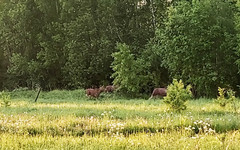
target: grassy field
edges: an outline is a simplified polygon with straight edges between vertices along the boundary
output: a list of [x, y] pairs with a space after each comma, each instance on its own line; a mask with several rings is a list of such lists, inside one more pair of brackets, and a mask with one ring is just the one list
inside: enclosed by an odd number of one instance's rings
[[12, 99], [10, 107], [0, 107], [0, 148], [5, 149], [90, 149], [94, 150], [99, 149], [140, 149], [144, 150], [149, 149], [190, 149], [221, 149], [240, 149], [239, 143], [240, 139], [240, 109], [236, 112], [229, 107], [223, 108], [216, 104], [210, 99], [200, 99], [189, 101], [187, 110], [181, 113], [173, 112], [159, 99], [154, 100], [136, 99], [127, 99], [116, 95], [104, 94], [97, 100], [86, 98], [83, 90], [77, 90], [73, 91], [59, 91], [45, 92], [41, 93], [37, 103], [33, 103], [36, 93], [33, 91], [17, 91], [9, 93]]

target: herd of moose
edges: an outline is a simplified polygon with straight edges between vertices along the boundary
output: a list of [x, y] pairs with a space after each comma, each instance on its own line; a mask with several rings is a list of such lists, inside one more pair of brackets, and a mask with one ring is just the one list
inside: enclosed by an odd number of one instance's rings
[[[86, 96], [94, 98], [98, 98], [101, 93], [104, 92], [109, 93], [113, 93], [116, 89], [117, 91], [117, 86], [111, 85], [109, 85], [105, 87], [103, 86], [102, 86], [98, 88], [92, 88], [86, 89]], [[163, 97], [167, 95], [167, 89], [165, 88], [155, 88], [152, 93], [150, 98], [148, 99], [153, 99], [151, 98], [156, 97], [158, 96]]]

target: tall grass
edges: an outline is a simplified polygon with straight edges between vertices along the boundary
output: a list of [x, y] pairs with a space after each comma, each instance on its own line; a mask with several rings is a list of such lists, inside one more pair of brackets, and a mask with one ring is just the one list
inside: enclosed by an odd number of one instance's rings
[[188, 109], [181, 113], [171, 112], [165, 104], [159, 99], [154, 100], [136, 99], [126, 99], [113, 94], [103, 94], [99, 100], [86, 98], [84, 90], [66, 91], [42, 92], [37, 103], [33, 103], [36, 93], [35, 91], [17, 91], [8, 93], [12, 96], [11, 107], [0, 107], [0, 148], [3, 149], [201, 149], [238, 149], [237, 142], [240, 138], [239, 132], [240, 124], [239, 112], [235, 112], [228, 108], [223, 108], [214, 103], [212, 99], [199, 99], [188, 102]]

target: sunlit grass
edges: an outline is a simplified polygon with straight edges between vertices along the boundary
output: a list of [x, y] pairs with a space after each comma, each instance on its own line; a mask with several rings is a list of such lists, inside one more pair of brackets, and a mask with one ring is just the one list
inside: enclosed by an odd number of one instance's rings
[[[239, 112], [235, 112], [229, 107], [223, 108], [216, 104], [210, 99], [201, 99], [189, 101], [187, 105], [187, 110], [180, 113], [173, 112], [159, 99], [154, 100], [136, 99], [129, 99], [127, 100], [111, 94], [105, 94], [98, 100], [85, 98], [83, 90], [75, 91], [56, 91], [48, 93], [42, 93], [37, 103], [34, 103], [34, 98], [22, 95], [16, 96], [24, 93], [9, 93], [14, 95], [10, 107], [0, 107], [0, 148], [5, 149], [201, 149], [238, 149], [237, 142], [240, 138], [239, 130], [240, 124]], [[65, 98], [56, 99], [59, 95]]]
[[104, 149], [164, 149], [172, 150], [187, 149], [187, 150], [198, 149], [212, 150], [219, 149], [232, 149], [236, 150], [239, 149], [239, 145], [240, 135], [238, 131], [233, 131], [235, 132], [230, 132], [225, 135], [221, 134], [196, 136], [192, 137], [178, 132], [165, 133], [147, 134], [140, 133], [131, 135], [127, 137], [121, 136], [116, 136], [110, 137], [103, 135], [98, 135], [93, 137], [89, 136], [84, 136], [80, 138], [72, 136], [51, 136], [47, 135], [39, 136], [33, 136], [23, 135], [1, 134], [0, 139], [1, 143], [0, 147], [4, 149], [87, 149], [89, 150]]

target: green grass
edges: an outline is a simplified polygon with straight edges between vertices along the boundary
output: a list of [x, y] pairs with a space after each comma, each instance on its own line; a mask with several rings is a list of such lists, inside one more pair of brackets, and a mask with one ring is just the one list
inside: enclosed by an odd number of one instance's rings
[[56, 90], [51, 92], [42, 92], [37, 103], [33, 103], [36, 95], [36, 91], [17, 91], [8, 93], [12, 96], [10, 107], [0, 107], [0, 148], [3, 149], [145, 149], [226, 149], [239, 149], [238, 144], [240, 137], [239, 128], [240, 130], [240, 110], [234, 112], [230, 107], [222, 108], [216, 104], [210, 99], [200, 99], [189, 101], [187, 110], [181, 113], [173, 112], [163, 103], [161, 99], [152, 100], [138, 99], [127, 99], [114, 94], [103, 94], [100, 99], [90, 99], [85, 97], [84, 90], [66, 91], [60, 91]]

